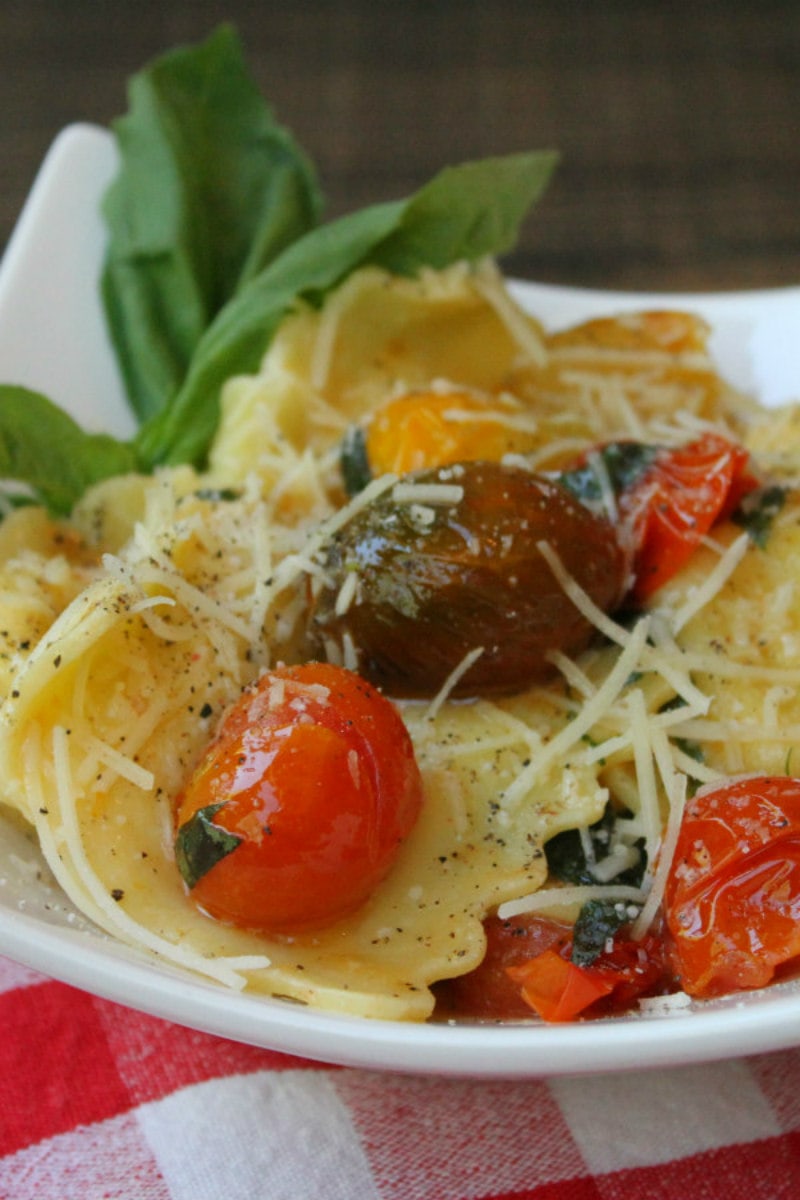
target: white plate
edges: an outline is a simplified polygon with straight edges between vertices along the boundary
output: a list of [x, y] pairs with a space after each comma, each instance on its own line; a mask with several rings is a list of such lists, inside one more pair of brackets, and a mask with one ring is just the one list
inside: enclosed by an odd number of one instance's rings
[[[641, 1016], [562, 1026], [442, 1026], [376, 1022], [313, 1011], [283, 1002], [233, 993], [154, 962], [99, 933], [73, 911], [61, 893], [42, 881], [39, 851], [12, 825], [0, 819], [0, 951], [32, 967], [96, 994], [208, 1032], [325, 1061], [366, 1067], [461, 1076], [528, 1077], [628, 1069], [699, 1061], [776, 1049], [800, 1043], [800, 982], [665, 1015]], [[42, 168], [0, 268], [0, 379], [42, 390], [89, 427], [126, 435], [132, 428], [98, 305], [97, 280], [105, 241], [97, 203], [115, 168], [115, 149], [106, 131], [77, 125], [59, 136]], [[548, 326], [558, 327], [589, 316], [642, 307], [679, 307], [703, 314], [713, 323], [716, 354], [728, 377], [772, 405], [800, 396], [800, 288], [712, 296], [628, 295], [519, 284], [519, 295]]]

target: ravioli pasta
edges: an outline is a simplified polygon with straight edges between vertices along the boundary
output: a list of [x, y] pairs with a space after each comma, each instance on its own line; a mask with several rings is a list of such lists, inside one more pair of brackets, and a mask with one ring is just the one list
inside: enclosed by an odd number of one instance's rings
[[[552, 905], [543, 846], [554, 834], [596, 822], [613, 794], [631, 808], [629, 843], [643, 837], [653, 863], [688, 782], [749, 769], [781, 773], [800, 733], [800, 615], [796, 595], [800, 505], [789, 498], [765, 553], [732, 525], [723, 527], [635, 624], [624, 626], [589, 610], [603, 637], [576, 661], [557, 656], [554, 682], [502, 699], [403, 701], [399, 707], [413, 739], [426, 790], [422, 815], [389, 875], [358, 912], [316, 933], [272, 940], [204, 917], [187, 897], [172, 854], [174, 801], [226, 710], [265, 667], [309, 658], [308, 598], [322, 569], [317, 551], [364, 501], [343, 496], [337, 452], [344, 431], [393, 395], [422, 386], [503, 398], [511, 453], [551, 468], [597, 442], [623, 437], [678, 441], [709, 426], [769, 446], [768, 425], [720, 380], [707, 354], [703, 324], [682, 314], [647, 314], [603, 321], [551, 336], [516, 305], [491, 264], [397, 279], [372, 268], [356, 274], [318, 311], [303, 308], [284, 322], [256, 375], [229, 381], [222, 398], [222, 419], [206, 473], [180, 468], [108, 481], [84, 496], [69, 522], [53, 523], [39, 510], [18, 510], [0, 527], [0, 677], [3, 695], [0, 767], [5, 800], [34, 830], [50, 868], [70, 900], [100, 928], [131, 945], [226, 985], [369, 1017], [424, 1020], [433, 1012], [432, 983], [472, 970], [483, 958], [486, 914]], [[646, 902], [647, 890], [619, 887], [611, 878], [597, 882], [600, 894]], [[784, 437], [778, 442], [784, 478], [795, 468]], [[769, 578], [768, 622], [760, 605], [765, 570]], [[703, 744], [702, 764], [686, 753], [688, 741]]]

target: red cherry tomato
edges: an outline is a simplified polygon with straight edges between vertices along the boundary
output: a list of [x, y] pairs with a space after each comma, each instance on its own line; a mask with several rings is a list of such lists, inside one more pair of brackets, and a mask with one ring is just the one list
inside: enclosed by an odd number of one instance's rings
[[634, 550], [634, 598], [641, 602], [663, 585], [686, 563], [703, 538], [717, 521], [731, 514], [745, 494], [758, 484], [748, 470], [749, 455], [745, 449], [713, 433], [707, 433], [685, 446], [659, 450], [653, 462], [636, 482], [621, 494], [618, 501], [621, 518], [631, 531]]
[[800, 956], [800, 780], [787, 777], [749, 777], [700, 790], [687, 805], [665, 894], [665, 913], [683, 988], [693, 996], [708, 997], [766, 985], [780, 966]]
[[581, 1015], [602, 1016], [627, 1011], [639, 997], [658, 995], [674, 989], [664, 959], [662, 942], [656, 936], [649, 936], [639, 941], [617, 936], [610, 948], [602, 951], [590, 966], [578, 966], [570, 961], [571, 943], [546, 950], [527, 962], [507, 968], [510, 978], [520, 986], [523, 999], [545, 1020], [555, 1022], [570, 1021]]
[[401, 844], [415, 823], [422, 801], [422, 785], [410, 738], [394, 705], [357, 675], [332, 665], [312, 663], [269, 671], [232, 709], [178, 801], [176, 859], [195, 903], [211, 916], [242, 927], [268, 932], [289, 932], [332, 922], [361, 906], [388, 871]]
[[479, 966], [466, 974], [437, 984], [434, 990], [437, 997], [437, 1015], [443, 1018], [479, 1019], [505, 1021], [530, 1017], [530, 1007], [522, 997], [519, 985], [509, 977], [508, 968], [527, 962], [547, 949], [568, 945], [571, 940], [571, 926], [541, 917], [527, 914], [517, 918], [503, 920], [492, 916], [483, 922], [486, 935], [486, 952]]
[[487, 951], [479, 967], [463, 976], [443, 982], [436, 987], [438, 1017], [505, 1021], [529, 1018], [532, 1009], [546, 1021], [570, 1021], [581, 1015], [597, 1016], [626, 1011], [639, 997], [662, 994], [675, 988], [674, 981], [666, 963], [661, 939], [653, 935], [636, 942], [620, 935], [588, 968], [571, 963], [572, 926], [531, 913], [507, 920], [492, 917], [483, 922], [487, 938]]

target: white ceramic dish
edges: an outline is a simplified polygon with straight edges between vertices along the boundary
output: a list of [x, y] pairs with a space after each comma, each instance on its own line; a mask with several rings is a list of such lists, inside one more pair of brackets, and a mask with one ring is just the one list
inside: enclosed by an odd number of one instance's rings
[[[629, 1069], [716, 1059], [800, 1044], [800, 982], [672, 1013], [562, 1026], [441, 1026], [375, 1022], [312, 1011], [283, 1002], [233, 993], [157, 963], [109, 939], [80, 918], [58, 890], [44, 882], [38, 849], [0, 816], [0, 951], [38, 970], [96, 994], [193, 1027], [238, 1040], [326, 1061], [372, 1068], [463, 1076], [529, 1077]], [[133, 428], [104, 328], [96, 287], [105, 238], [97, 204], [115, 169], [115, 150], [107, 132], [93, 127], [75, 125], [60, 135], [45, 161], [0, 268], [0, 379], [42, 390], [90, 428], [126, 435]], [[688, 308], [707, 316], [714, 326], [715, 351], [726, 375], [772, 405], [800, 396], [800, 288], [712, 296], [628, 295], [519, 284], [519, 295], [549, 326], [558, 327], [589, 316], [626, 309], [660, 306]]]

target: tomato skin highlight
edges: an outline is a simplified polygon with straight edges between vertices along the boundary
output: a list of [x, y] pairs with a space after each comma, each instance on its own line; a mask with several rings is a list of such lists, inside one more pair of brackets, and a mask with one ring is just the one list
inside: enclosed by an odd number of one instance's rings
[[781, 777], [749, 777], [701, 789], [687, 805], [665, 894], [665, 912], [676, 964], [685, 992], [698, 997], [710, 997], [767, 985], [782, 966], [800, 957], [800, 779]]
[[360, 906], [385, 876], [417, 818], [422, 802], [422, 783], [411, 740], [395, 706], [359, 676], [329, 664], [312, 663], [270, 670], [236, 703], [177, 801], [178, 842], [196, 814], [211, 812], [213, 825], [241, 840], [193, 883], [188, 893], [199, 908], [216, 919], [265, 933], [291, 933], [332, 923]]
[[680, 570], [715, 523], [731, 515], [744, 495], [758, 486], [758, 481], [749, 471], [749, 454], [744, 448], [716, 434], [707, 433], [685, 446], [661, 449], [641, 478], [618, 498], [621, 521], [630, 531], [634, 553], [633, 569], [635, 578], [632, 595], [637, 602], [643, 602]]

